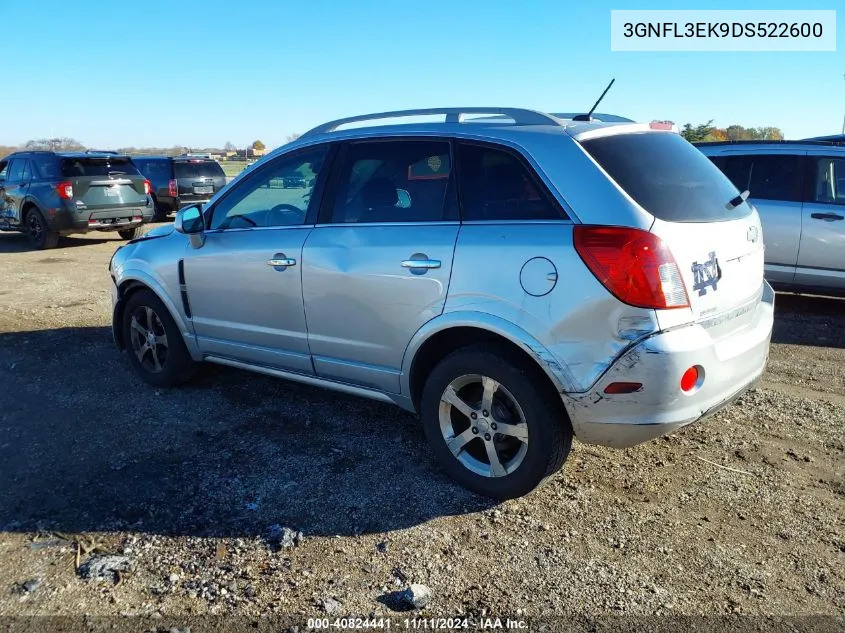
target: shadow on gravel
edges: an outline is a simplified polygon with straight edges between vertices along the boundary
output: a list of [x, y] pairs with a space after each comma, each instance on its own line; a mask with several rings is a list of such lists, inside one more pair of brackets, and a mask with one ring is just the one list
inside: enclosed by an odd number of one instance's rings
[[205, 366], [191, 383], [179, 389], [157, 390], [137, 380], [126, 358], [113, 347], [109, 329], [92, 327], [0, 334], [0, 514], [0, 530], [79, 532], [131, 530], [170, 535], [247, 536], [264, 534], [271, 525], [289, 526], [310, 535], [377, 533], [406, 528], [436, 517], [477, 511], [493, 505], [452, 484], [439, 471], [429, 453], [418, 421], [398, 408], [226, 368]]
[[[69, 248], [89, 246], [109, 242], [114, 242], [116, 246], [124, 242], [115, 232], [113, 235], [107, 233], [105, 237], [79, 236], [73, 236], [61, 237], [56, 248], [43, 251], [46, 254], [59, 252], [64, 248]], [[29, 243], [27, 236], [21, 233], [13, 232], [0, 232], [0, 254], [5, 253], [20, 253], [37, 250]]]
[[806, 295], [778, 293], [775, 300], [775, 320], [772, 343], [826, 347], [845, 348], [845, 299]]

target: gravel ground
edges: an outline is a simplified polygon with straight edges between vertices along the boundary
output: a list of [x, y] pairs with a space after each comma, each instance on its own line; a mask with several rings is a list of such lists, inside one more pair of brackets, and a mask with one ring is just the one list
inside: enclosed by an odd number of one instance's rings
[[770, 367], [761, 386], [703, 424], [622, 452], [576, 444], [565, 468], [547, 485], [528, 497], [497, 505], [464, 491], [445, 478], [429, 454], [417, 419], [390, 406], [211, 365], [184, 389], [157, 391], [140, 382], [110, 340], [107, 261], [119, 241], [110, 237], [67, 238], [52, 252], [31, 252], [21, 236], [0, 233], [0, 599], [0, 615], [142, 615], [150, 618], [220, 616], [399, 616], [411, 600], [400, 592], [417, 582], [431, 592], [414, 616], [665, 615], [845, 615], [845, 306], [844, 300], [779, 295]]

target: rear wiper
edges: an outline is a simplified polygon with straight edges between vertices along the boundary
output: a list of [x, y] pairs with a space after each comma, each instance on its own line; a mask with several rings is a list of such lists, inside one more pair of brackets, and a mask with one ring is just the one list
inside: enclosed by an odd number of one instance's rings
[[747, 200], [750, 194], [750, 190], [745, 190], [740, 194], [736, 197], [729, 201], [726, 206], [726, 209], [730, 211], [734, 209], [743, 203]]

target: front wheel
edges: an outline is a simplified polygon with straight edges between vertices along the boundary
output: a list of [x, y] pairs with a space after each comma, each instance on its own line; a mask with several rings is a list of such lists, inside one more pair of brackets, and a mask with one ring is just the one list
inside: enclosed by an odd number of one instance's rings
[[426, 382], [421, 403], [421, 416], [428, 441], [447, 473], [461, 485], [479, 494], [498, 499], [515, 498], [529, 493], [561, 468], [571, 448], [572, 430], [561, 401], [541, 371], [505, 347], [493, 344], [480, 344], [460, 349], [443, 359], [435, 368]]
[[141, 289], [132, 294], [128, 299], [122, 315], [123, 339], [126, 345], [131, 363], [143, 380], [156, 387], [171, 387], [186, 381], [193, 375], [197, 364], [190, 356], [178, 327], [164, 304], [151, 290]]

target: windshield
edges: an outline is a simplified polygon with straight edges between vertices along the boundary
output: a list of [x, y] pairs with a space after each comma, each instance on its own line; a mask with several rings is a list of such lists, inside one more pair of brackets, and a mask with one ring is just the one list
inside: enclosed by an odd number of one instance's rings
[[706, 156], [677, 134], [647, 132], [606, 136], [585, 141], [581, 144], [619, 186], [650, 214], [662, 220], [672, 222], [707, 222], [732, 220], [745, 217], [751, 213], [751, 208], [746, 202], [729, 209], [727, 204], [738, 197], [739, 191]]

